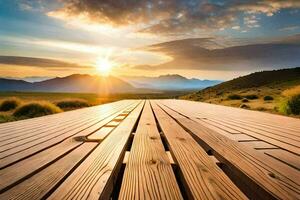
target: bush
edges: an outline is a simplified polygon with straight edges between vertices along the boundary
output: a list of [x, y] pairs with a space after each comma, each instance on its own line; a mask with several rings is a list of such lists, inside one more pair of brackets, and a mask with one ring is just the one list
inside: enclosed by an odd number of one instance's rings
[[275, 99], [271, 96], [264, 96], [264, 101], [270, 101]]
[[244, 103], [249, 102], [249, 100], [245, 98], [243, 98], [242, 101]]
[[279, 112], [289, 115], [292, 114], [296, 115], [300, 115], [300, 94], [299, 94], [291, 97], [282, 101], [279, 108]]
[[285, 99], [281, 101], [279, 106], [278, 109], [278, 110], [280, 113], [288, 115], [292, 113], [291, 112], [290, 109], [288, 105], [288, 101], [289, 100]]
[[0, 123], [3, 123], [13, 121], [15, 120], [13, 116], [9, 115], [1, 115], [0, 113]]
[[16, 98], [13, 98], [5, 100], [1, 103], [0, 107], [0, 111], [8, 111], [13, 110], [18, 107], [21, 103], [22, 102], [18, 99]]
[[258, 99], [258, 96], [253, 94], [249, 95], [245, 95], [245, 98], [251, 100]]
[[50, 103], [44, 102], [43, 103], [37, 102], [33, 102], [35, 103], [30, 103], [23, 105], [16, 110], [13, 114], [15, 117], [26, 118], [30, 118], [42, 116], [52, 114], [61, 112], [61, 109], [54, 105]]
[[55, 103], [57, 104], [55, 105], [64, 110], [75, 109], [86, 107], [90, 106], [87, 101], [82, 100], [78, 99], [78, 100], [76, 99], [72, 100], [66, 100]]
[[250, 109], [250, 106], [249, 106], [245, 104], [241, 104], [240, 107], [240, 108], [249, 109]]
[[293, 96], [287, 101], [287, 106], [289, 107], [290, 113], [296, 115], [300, 115], [300, 94]]
[[238, 100], [242, 99], [242, 96], [235, 94], [231, 94], [230, 96], [229, 94], [227, 98], [231, 100]]

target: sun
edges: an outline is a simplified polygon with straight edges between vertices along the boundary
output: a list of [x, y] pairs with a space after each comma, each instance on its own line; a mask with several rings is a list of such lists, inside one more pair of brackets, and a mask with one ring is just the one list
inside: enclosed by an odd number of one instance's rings
[[107, 59], [105, 58], [101, 58], [99, 59], [98, 59], [96, 63], [96, 67], [97, 71], [99, 71], [101, 74], [106, 76], [109, 75], [112, 69], [113, 65], [114, 64]]

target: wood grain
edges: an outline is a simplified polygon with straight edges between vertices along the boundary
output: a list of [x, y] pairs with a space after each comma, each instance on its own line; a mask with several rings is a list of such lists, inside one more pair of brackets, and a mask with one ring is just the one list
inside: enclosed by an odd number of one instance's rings
[[140, 104], [115, 130], [90, 154], [87, 158], [57, 189], [48, 199], [109, 199], [112, 191], [112, 186], [115, 181], [118, 170], [118, 166], [122, 164], [122, 160], [126, 149], [125, 148], [126, 144], [142, 109], [143, 105]]
[[177, 120], [180, 124], [191, 132], [199, 142], [210, 147], [214, 153], [215, 157], [227, 166], [229, 170], [245, 182], [244, 185], [247, 181], [248, 186], [247, 191], [249, 195], [256, 195], [256, 198], [265, 199], [279, 198], [280, 199], [299, 199], [300, 197], [299, 188], [300, 176], [298, 171], [283, 164], [275, 162], [269, 157], [246, 146], [233, 141], [222, 135], [190, 119], [184, 117], [164, 106], [160, 103], [167, 112], [169, 114]]
[[[103, 129], [105, 124], [109, 122], [119, 115], [122, 111], [113, 115], [88, 128], [83, 131], [79, 132], [71, 138], [64, 141], [33, 156], [19, 162], [11, 166], [0, 171], [0, 192], [4, 188], [9, 186], [17, 182], [20, 182], [20, 180], [43, 168], [45, 166], [49, 164], [70, 151], [74, 149], [84, 142], [78, 142], [74, 140], [75, 137], [80, 136], [85, 136], [90, 134], [96, 131], [96, 133], [99, 128]], [[127, 109], [126, 107], [123, 109]]]
[[168, 143], [170, 150], [174, 157], [182, 173], [186, 183], [186, 190], [190, 190], [190, 195], [192, 199], [237, 199], [235, 200], [244, 199], [248, 198], [241, 192], [208, 155], [198, 144], [189, 133], [184, 130], [180, 125], [163, 111], [154, 103], [152, 103], [155, 114]]
[[148, 100], [144, 108], [139, 124], [136, 131], [128, 160], [125, 170], [122, 183], [119, 199], [129, 199], [127, 200], [136, 199], [182, 199], [178, 185], [169, 160], [163, 146], [149, 102]]

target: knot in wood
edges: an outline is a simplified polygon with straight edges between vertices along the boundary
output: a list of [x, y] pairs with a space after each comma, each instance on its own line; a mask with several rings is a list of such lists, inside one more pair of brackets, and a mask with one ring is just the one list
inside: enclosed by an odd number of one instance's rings
[[179, 137], [176, 138], [181, 141], [185, 141], [185, 138]]
[[154, 136], [150, 136], [150, 139], [153, 140], [157, 139], [158, 138]]
[[151, 159], [150, 162], [151, 165], [153, 165], [157, 163], [157, 161], [153, 159]]

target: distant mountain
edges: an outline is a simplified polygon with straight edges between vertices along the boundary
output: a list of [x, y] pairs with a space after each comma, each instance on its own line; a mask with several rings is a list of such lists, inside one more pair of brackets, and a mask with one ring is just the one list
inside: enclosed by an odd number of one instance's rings
[[38, 82], [47, 80], [52, 79], [55, 77], [40, 76], [30, 76], [28, 77], [22, 77], [24, 78], [16, 77], [2, 77], [5, 79], [19, 80], [23, 80], [29, 82]]
[[209, 80], [189, 79], [179, 75], [175, 74], [171, 75], [164, 75], [156, 77], [132, 76], [122, 77], [122, 79], [137, 88], [145, 88], [149, 89], [166, 90], [192, 90], [204, 88], [215, 85], [221, 82], [222, 81], [214, 80]]
[[20, 80], [15, 80], [0, 78], [0, 91], [24, 91], [47, 92], [59, 92], [98, 93], [123, 93], [136, 91], [134, 87], [128, 83], [120, 79], [111, 76], [107, 77], [86, 75], [75, 74], [66, 77], [60, 78], [55, 78], [48, 80], [37, 82], [31, 83], [26, 81]]
[[232, 80], [221, 83], [212, 87], [209, 87], [192, 94], [187, 95], [181, 98], [187, 99], [204, 101], [216, 98], [222, 98], [225, 94], [249, 92], [254, 91], [260, 91], [262, 92], [268, 90], [276, 90], [276, 93], [280, 93], [283, 90], [300, 84], [300, 67], [296, 68], [293, 68], [277, 70], [256, 72], [248, 75], [236, 78]]

